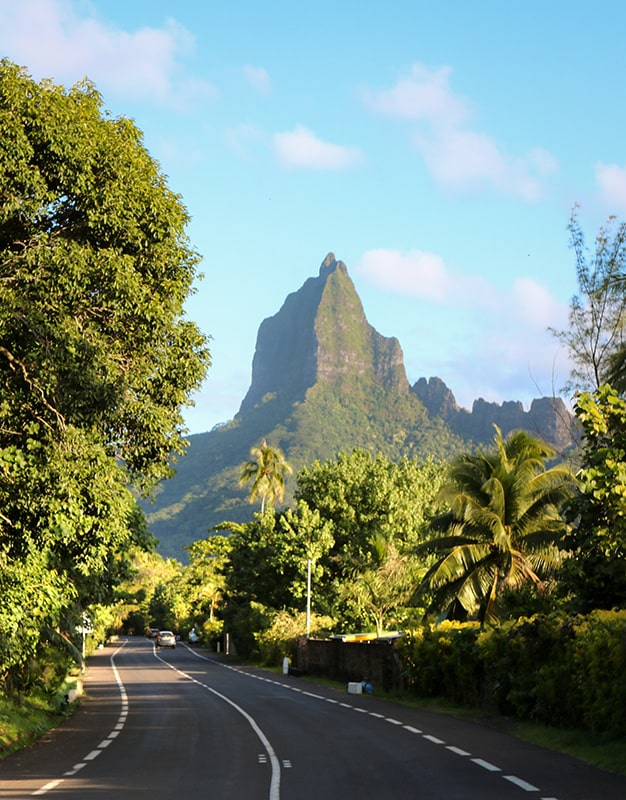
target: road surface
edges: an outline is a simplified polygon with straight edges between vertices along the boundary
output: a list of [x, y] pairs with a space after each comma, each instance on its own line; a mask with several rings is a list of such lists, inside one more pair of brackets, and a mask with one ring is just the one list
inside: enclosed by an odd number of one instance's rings
[[15, 800], [40, 796], [50, 800], [133, 800], [149, 793], [151, 800], [346, 800], [626, 800], [626, 779], [467, 721], [407, 708], [367, 695], [354, 695], [295, 677], [237, 665], [226, 659], [181, 645], [175, 649], [157, 650], [149, 639], [130, 638], [91, 656], [85, 687], [87, 695], [78, 710], [36, 744], [0, 761], [0, 797]]

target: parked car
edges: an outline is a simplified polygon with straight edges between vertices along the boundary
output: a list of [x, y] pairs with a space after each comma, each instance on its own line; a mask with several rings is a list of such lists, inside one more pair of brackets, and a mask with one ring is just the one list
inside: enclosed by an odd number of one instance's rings
[[176, 648], [176, 639], [174, 635], [171, 631], [159, 631], [156, 641], [157, 647], [169, 647]]

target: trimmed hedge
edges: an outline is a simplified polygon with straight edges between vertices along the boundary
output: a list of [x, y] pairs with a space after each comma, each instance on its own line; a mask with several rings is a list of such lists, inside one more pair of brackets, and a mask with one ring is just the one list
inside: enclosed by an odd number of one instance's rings
[[462, 705], [493, 710], [521, 720], [531, 720], [554, 726], [589, 730], [595, 734], [614, 736], [626, 736], [626, 611], [595, 611], [588, 615], [570, 618], [554, 615], [539, 615], [495, 628], [481, 628], [476, 624], [444, 623], [408, 633], [399, 646], [405, 669], [405, 679], [410, 690], [422, 697], [442, 697]]

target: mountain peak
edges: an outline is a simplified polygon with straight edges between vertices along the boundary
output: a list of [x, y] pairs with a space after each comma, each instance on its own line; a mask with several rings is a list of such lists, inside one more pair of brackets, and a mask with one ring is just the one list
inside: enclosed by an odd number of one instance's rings
[[369, 325], [345, 263], [336, 259], [331, 251], [321, 264], [318, 277], [308, 279], [299, 290], [288, 296], [277, 314], [264, 320], [259, 328], [252, 368], [252, 382], [240, 408], [240, 415], [264, 404], [268, 410], [270, 403], [277, 409], [303, 400], [307, 391], [318, 382], [327, 383], [373, 380], [402, 393], [409, 391], [401, 348], [396, 338], [385, 338]]
[[343, 261], [337, 261], [334, 254], [330, 251], [320, 266], [319, 277], [325, 277], [332, 273], [333, 271], [338, 270], [342, 272], [346, 275], [348, 274], [347, 267]]

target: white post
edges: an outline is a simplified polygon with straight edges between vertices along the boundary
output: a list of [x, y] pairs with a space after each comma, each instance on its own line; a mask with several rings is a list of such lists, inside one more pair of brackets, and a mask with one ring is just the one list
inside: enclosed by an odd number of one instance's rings
[[306, 620], [306, 633], [307, 639], [310, 635], [311, 615], [311, 559], [309, 559], [307, 563], [307, 597]]

